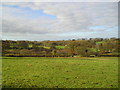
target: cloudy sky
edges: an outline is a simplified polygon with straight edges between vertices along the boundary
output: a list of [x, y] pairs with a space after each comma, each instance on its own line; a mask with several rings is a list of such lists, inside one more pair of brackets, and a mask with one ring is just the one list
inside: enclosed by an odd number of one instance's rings
[[13, 40], [64, 40], [72, 39], [87, 38], [99, 38], [99, 37], [103, 38], [118, 37], [118, 3], [116, 2], [67, 2], [29, 2], [7, 3], [8, 2], [4, 3], [0, 6], [0, 9], [2, 9], [2, 16], [0, 16], [0, 19], [2, 19], [2, 39]]

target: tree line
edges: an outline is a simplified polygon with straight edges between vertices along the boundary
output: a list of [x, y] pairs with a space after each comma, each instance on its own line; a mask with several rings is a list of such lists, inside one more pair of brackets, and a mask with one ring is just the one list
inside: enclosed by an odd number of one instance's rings
[[108, 39], [98, 38], [91, 38], [87, 40], [86, 39], [78, 40], [73, 39], [71, 40], [52, 41], [20, 41], [4, 40], [0, 41], [3, 43], [0, 45], [2, 48], [2, 56], [6, 56], [23, 57], [84, 57], [107, 56], [119, 56], [119, 54], [118, 52], [120, 51], [119, 46], [119, 38], [112, 38]]

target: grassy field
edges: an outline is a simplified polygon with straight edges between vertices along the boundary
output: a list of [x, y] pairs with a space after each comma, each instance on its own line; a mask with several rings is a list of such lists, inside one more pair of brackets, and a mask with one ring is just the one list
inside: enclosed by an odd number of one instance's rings
[[56, 46], [57, 49], [64, 49], [66, 47], [64, 46]]
[[2, 84], [4, 89], [4, 87], [7, 88], [117, 88], [118, 86], [118, 58], [116, 57], [107, 57], [87, 58], [83, 57], [75, 58], [52, 58], [30, 57], [3, 57], [2, 66], [2, 71], [3, 69], [2, 76]]

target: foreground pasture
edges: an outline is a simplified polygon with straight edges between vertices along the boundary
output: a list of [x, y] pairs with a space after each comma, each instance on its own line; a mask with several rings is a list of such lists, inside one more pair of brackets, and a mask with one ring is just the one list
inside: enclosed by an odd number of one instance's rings
[[2, 87], [5, 88], [117, 88], [118, 86], [118, 58], [116, 57], [107, 57], [87, 58], [84, 57], [80, 58], [51, 58], [31, 57], [3, 57], [2, 66]]

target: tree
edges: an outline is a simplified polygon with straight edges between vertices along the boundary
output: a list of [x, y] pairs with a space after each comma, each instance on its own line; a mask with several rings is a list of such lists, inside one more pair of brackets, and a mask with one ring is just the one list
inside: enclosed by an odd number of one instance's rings
[[19, 43], [19, 48], [24, 49], [28, 49], [28, 47], [29, 47], [27, 42], [23, 41]]
[[2, 55], [5, 55], [6, 54], [8, 49], [10, 49], [10, 42], [8, 41], [2, 41], [2, 45], [1, 43], [2, 47]]

